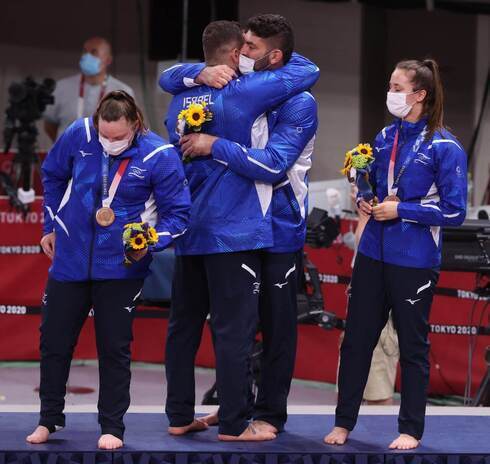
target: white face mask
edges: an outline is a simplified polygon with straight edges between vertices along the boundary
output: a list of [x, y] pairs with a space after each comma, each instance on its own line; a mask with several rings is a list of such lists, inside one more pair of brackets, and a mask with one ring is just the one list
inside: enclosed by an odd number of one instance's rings
[[103, 148], [106, 153], [112, 156], [117, 156], [128, 148], [132, 139], [132, 135], [128, 138], [122, 140], [110, 142], [108, 139], [99, 134], [99, 141]]
[[239, 59], [239, 69], [241, 73], [241, 74], [245, 75], [254, 72], [255, 60], [246, 56], [242, 54], [240, 54]]
[[[242, 54], [240, 54], [239, 59], [239, 69], [241, 73], [245, 75], [250, 73], [255, 72], [255, 63], [265, 58], [275, 50], [270, 50], [270, 51], [260, 58], [256, 60], [253, 59], [246, 56]], [[264, 68], [259, 70], [263, 71], [269, 68], [270, 64]]]
[[403, 118], [408, 115], [411, 110], [413, 106], [406, 102], [406, 97], [409, 95], [416, 93], [416, 92], [407, 93], [397, 92], [387, 92], [387, 96], [386, 103], [388, 110], [392, 115], [399, 118]]

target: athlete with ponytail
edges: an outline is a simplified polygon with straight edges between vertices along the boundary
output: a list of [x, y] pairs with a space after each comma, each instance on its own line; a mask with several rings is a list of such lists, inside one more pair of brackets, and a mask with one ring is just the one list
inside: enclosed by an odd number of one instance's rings
[[400, 435], [389, 446], [393, 449], [416, 449], [423, 434], [429, 377], [429, 314], [441, 261], [441, 226], [457, 226], [464, 222], [467, 190], [466, 154], [458, 140], [443, 126], [443, 91], [437, 63], [432, 60], [399, 62], [390, 78], [387, 105], [388, 109], [396, 118], [392, 125], [384, 128], [377, 136], [374, 143], [374, 161], [370, 179], [376, 198], [368, 204], [361, 196], [358, 200], [360, 209], [371, 216], [362, 236], [353, 272], [345, 336], [341, 350], [338, 402], [334, 429], [324, 439], [327, 444], [343, 444], [356, 423], [373, 351], [391, 309], [399, 340], [402, 383], [401, 404], [398, 422]]

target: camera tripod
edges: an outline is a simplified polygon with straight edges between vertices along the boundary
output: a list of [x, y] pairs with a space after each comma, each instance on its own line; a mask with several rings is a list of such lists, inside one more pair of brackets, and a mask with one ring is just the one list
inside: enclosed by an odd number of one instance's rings
[[35, 123], [42, 115], [47, 105], [54, 102], [53, 92], [55, 87], [55, 82], [51, 79], [45, 79], [42, 84], [38, 84], [30, 76], [21, 83], [12, 83], [9, 87], [9, 105], [5, 112], [6, 116], [5, 120], [4, 135], [5, 146], [4, 153], [8, 152], [15, 138], [17, 138], [18, 150], [13, 160], [11, 173], [0, 173], [0, 186], [8, 196], [12, 206], [25, 214], [29, 211], [29, 205], [35, 200], [35, 193], [33, 187], [33, 169], [39, 170], [39, 161], [36, 151], [36, 141], [38, 133]]
[[490, 346], [486, 346], [485, 359], [487, 367], [486, 373], [483, 378], [481, 382], [478, 390], [472, 402], [472, 406], [490, 406]]

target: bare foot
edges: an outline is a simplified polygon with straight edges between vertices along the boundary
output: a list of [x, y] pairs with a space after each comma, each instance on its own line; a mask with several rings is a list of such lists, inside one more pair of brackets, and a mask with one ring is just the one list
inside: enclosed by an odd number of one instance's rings
[[265, 421], [259, 420], [254, 420], [252, 423], [256, 430], [260, 431], [261, 432], [269, 432], [274, 434], [278, 434], [278, 430], [276, 427], [269, 423]]
[[327, 435], [325, 436], [324, 441], [326, 444], [335, 445], [341, 445], [345, 444], [346, 441], [350, 432], [346, 429], [341, 427], [334, 427], [331, 432]]
[[178, 436], [193, 432], [197, 432], [205, 430], [208, 428], [208, 424], [199, 419], [193, 420], [193, 422], [186, 426], [178, 427], [173, 427], [169, 426], [168, 429], [169, 434], [173, 435]]
[[417, 448], [420, 442], [414, 437], [407, 434], [402, 433], [399, 437], [392, 442], [389, 446], [390, 449], [395, 449], [404, 450], [413, 449]]
[[275, 433], [262, 431], [250, 424], [239, 436], [228, 435], [218, 434], [218, 439], [222, 441], [266, 441], [275, 439], [276, 437]]
[[198, 420], [203, 422], [209, 426], [213, 426], [218, 424], [219, 421], [218, 416], [218, 412], [216, 411], [212, 413], [205, 416], [202, 416], [198, 418]]
[[123, 445], [123, 441], [120, 439], [111, 434], [104, 434], [100, 436], [98, 443], [98, 448], [100, 449], [111, 450], [121, 448]]
[[47, 442], [48, 439], [50, 434], [49, 429], [44, 426], [39, 425], [36, 429], [35, 429], [33, 433], [26, 437], [26, 441], [32, 444], [39, 444]]

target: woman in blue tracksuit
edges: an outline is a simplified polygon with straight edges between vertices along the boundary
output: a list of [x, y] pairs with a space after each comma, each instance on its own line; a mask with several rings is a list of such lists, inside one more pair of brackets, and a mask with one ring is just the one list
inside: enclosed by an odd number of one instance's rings
[[353, 272], [345, 338], [342, 345], [339, 375], [339, 396], [334, 430], [324, 438], [327, 444], [343, 444], [356, 423], [373, 351], [391, 308], [399, 339], [402, 380], [401, 404], [399, 416], [399, 437], [391, 443], [390, 448], [409, 449], [417, 447], [424, 430], [425, 409], [429, 379], [429, 314], [441, 260], [441, 238], [440, 227], [460, 225], [465, 217], [467, 186], [466, 154], [458, 141], [443, 125], [443, 92], [437, 64], [432, 60], [399, 62], [391, 76], [387, 98], [387, 108], [397, 119], [377, 135], [374, 145], [375, 162], [369, 178], [377, 199], [369, 203], [359, 198], [360, 209], [371, 216], [362, 236]]
[[[41, 376], [40, 389], [41, 409], [39, 425], [26, 440], [31, 443], [47, 442], [49, 434], [65, 426], [64, 400], [71, 359], [80, 331], [89, 312], [93, 307], [100, 377], [98, 409], [102, 434], [98, 446], [104, 450], [122, 447], [124, 428], [123, 417], [129, 406], [130, 364], [130, 347], [135, 306], [151, 261], [151, 252], [163, 250], [176, 237], [184, 233], [189, 218], [190, 198], [180, 159], [174, 147], [145, 128], [143, 117], [133, 98], [123, 91], [108, 93], [101, 101], [93, 118], [78, 119], [68, 128], [52, 148], [42, 166], [44, 194], [44, 229], [41, 244], [46, 254], [53, 260], [43, 301], [40, 350], [41, 354]], [[131, 266], [124, 266], [123, 226], [135, 222], [147, 222], [157, 230], [158, 242], [150, 248], [130, 252]]]

